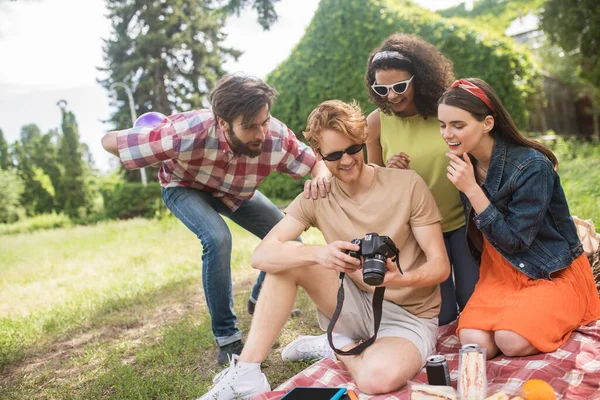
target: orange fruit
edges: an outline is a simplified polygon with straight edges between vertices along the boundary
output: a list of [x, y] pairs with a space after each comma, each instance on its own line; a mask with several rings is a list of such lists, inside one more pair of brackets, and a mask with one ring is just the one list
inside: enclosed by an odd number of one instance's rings
[[544, 381], [539, 379], [532, 379], [525, 382], [522, 387], [522, 396], [524, 400], [557, 400], [553, 389], [551, 385]]

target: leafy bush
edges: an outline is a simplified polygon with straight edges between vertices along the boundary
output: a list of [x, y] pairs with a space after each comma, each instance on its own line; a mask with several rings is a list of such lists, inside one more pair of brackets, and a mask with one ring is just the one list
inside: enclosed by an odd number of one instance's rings
[[126, 219], [136, 217], [140, 217], [151, 218], [157, 216], [163, 208], [161, 197], [161, 189], [160, 184], [154, 182], [150, 183], [146, 186], [140, 183], [121, 182], [113, 185], [108, 185], [102, 188], [101, 191], [104, 203], [104, 214], [106, 218], [113, 219]]
[[311, 110], [324, 100], [337, 98], [346, 101], [357, 99], [367, 113], [375, 107], [368, 102], [363, 80], [369, 53], [393, 32], [416, 34], [439, 48], [454, 64], [456, 77], [477, 77], [485, 80], [491, 84], [519, 126], [524, 126], [527, 119], [527, 103], [540, 88], [539, 69], [532, 61], [527, 50], [518, 47], [509, 39], [487, 33], [467, 21], [445, 19], [433, 12], [420, 8], [409, 1], [377, 0], [322, 0], [304, 36], [287, 59], [268, 75], [267, 81], [279, 90], [280, 94], [272, 113], [298, 134], [305, 128], [306, 119]]
[[23, 180], [15, 172], [7, 170], [0, 170], [0, 200], [0, 223], [8, 223], [15, 222], [25, 215], [25, 210], [20, 203], [21, 197], [25, 189]]
[[466, 3], [461, 3], [455, 6], [438, 11], [438, 13], [444, 17], [449, 18], [455, 17], [468, 19], [480, 26], [484, 26], [488, 29], [492, 29], [501, 34], [508, 28], [512, 21], [522, 15], [525, 15], [530, 12], [535, 12], [542, 7], [545, 0], [532, 0], [510, 1], [486, 0], [475, 0], [472, 10], [466, 10]]
[[0, 224], [0, 235], [14, 234], [27, 233], [39, 230], [51, 229], [67, 227], [72, 225], [72, 222], [67, 215], [52, 213], [50, 214], [42, 214], [27, 218], [11, 224]]
[[599, 140], [565, 139], [557, 136], [550, 139], [540, 140], [554, 152], [559, 161], [559, 174], [564, 191], [567, 198], [571, 214], [584, 219], [593, 219], [596, 227], [600, 228], [600, 144]]
[[295, 180], [285, 173], [274, 172], [265, 179], [259, 188], [260, 192], [277, 204], [280, 203], [286, 203], [294, 199], [297, 195], [303, 191], [304, 183], [311, 176], [309, 175], [302, 179]]

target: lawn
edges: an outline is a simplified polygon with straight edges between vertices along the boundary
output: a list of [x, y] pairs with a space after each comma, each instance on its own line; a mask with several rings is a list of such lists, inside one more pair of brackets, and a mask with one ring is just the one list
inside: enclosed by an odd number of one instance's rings
[[568, 201], [571, 213], [583, 219], [592, 219], [596, 227], [596, 231], [600, 231], [600, 141], [581, 141], [557, 139], [551, 146], [559, 160], [559, 173], [562, 185]]
[[[175, 218], [169, 217], [161, 220], [133, 220], [34, 232], [29, 234], [2, 236], [0, 254], [0, 394], [2, 399], [105, 399], [196, 398], [207, 390], [214, 374], [221, 369], [216, 362], [216, 350], [201, 286], [201, 246], [195, 237]], [[230, 222], [235, 250], [233, 258], [235, 304], [241, 330], [247, 333], [251, 319], [244, 308], [257, 273], [249, 267], [249, 257], [259, 240]], [[296, 302], [303, 314], [289, 321], [272, 354], [262, 367], [274, 387], [306, 367], [304, 363], [282, 364], [278, 349], [295, 338], [299, 332], [318, 333], [312, 303], [301, 292]], [[322, 238], [318, 231], [312, 230], [304, 235], [307, 242], [320, 242]]]

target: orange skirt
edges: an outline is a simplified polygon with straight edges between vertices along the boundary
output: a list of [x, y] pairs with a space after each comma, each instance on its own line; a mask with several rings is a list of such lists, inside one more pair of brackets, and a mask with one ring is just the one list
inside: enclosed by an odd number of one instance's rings
[[480, 279], [475, 288], [474, 292], [460, 316], [458, 322], [457, 333], [463, 328], [489, 331], [510, 330], [524, 337], [536, 348], [542, 352], [552, 352], [566, 342], [574, 329], [581, 325], [585, 325], [600, 318], [600, 299], [594, 280], [589, 262], [584, 253], [568, 267], [552, 274], [552, 280], [541, 279], [535, 280], [520, 272], [498, 253], [488, 241], [484, 239], [484, 247], [481, 260]]

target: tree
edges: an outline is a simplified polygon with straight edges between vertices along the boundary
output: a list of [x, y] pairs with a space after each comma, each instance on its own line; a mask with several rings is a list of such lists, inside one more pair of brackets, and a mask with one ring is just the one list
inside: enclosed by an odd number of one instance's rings
[[[105, 0], [112, 23], [112, 37], [105, 42], [104, 51], [105, 66], [99, 69], [109, 76], [99, 82], [108, 90], [114, 82], [123, 82], [132, 89], [137, 115], [151, 110], [169, 114], [176, 110], [186, 110], [202, 106], [205, 97], [212, 89], [217, 79], [225, 73], [222, 66], [227, 58], [240, 56], [241, 52], [221, 45], [226, 35], [222, 32], [228, 13], [239, 13], [244, 7], [253, 6], [258, 12], [259, 21], [265, 28], [277, 18], [273, 5], [279, 0], [171, 0], [167, 1], [145, 0]], [[117, 111], [110, 119], [119, 129], [132, 125], [125, 91], [118, 91]]]
[[0, 203], [0, 223], [9, 223], [17, 221], [20, 217], [24, 215], [25, 211], [20, 203], [22, 195], [24, 191], [24, 182], [15, 171], [9, 170], [0, 170], [0, 197], [2, 200]]
[[0, 130], [0, 170], [7, 170], [13, 167], [12, 157], [9, 151], [9, 147], [1, 129]]
[[62, 113], [62, 134], [58, 150], [58, 155], [63, 172], [56, 195], [57, 203], [64, 212], [71, 217], [80, 217], [89, 211], [91, 206], [84, 174], [85, 169], [79, 137], [77, 123], [74, 114], [66, 109], [65, 107], [61, 107]]
[[55, 209], [54, 204], [54, 187], [49, 183], [50, 179], [46, 176], [42, 167], [38, 165], [43, 158], [47, 154], [48, 149], [41, 146], [43, 137], [37, 125], [33, 124], [22, 126], [20, 134], [20, 140], [16, 141], [12, 146], [12, 154], [16, 162], [16, 172], [20, 178], [24, 183], [25, 188], [21, 198], [21, 202], [28, 215], [32, 215], [51, 212]]
[[278, 17], [275, 10], [274, 5], [280, 0], [255, 0], [251, 1], [247, 0], [229, 0], [223, 9], [226, 14], [233, 13], [238, 14], [251, 3], [253, 8], [258, 12], [258, 22], [264, 29], [268, 30], [271, 24], [277, 21]]
[[551, 42], [560, 46], [567, 54], [579, 51], [580, 55], [581, 76], [595, 86], [600, 88], [600, 9], [597, 0], [546, 0], [541, 15], [542, 28], [548, 36]]

